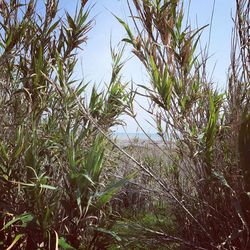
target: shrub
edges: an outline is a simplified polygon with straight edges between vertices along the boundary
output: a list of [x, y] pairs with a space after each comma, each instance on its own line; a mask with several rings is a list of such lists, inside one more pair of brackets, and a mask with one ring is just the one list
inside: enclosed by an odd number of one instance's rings
[[[161, 177], [156, 170], [138, 163], [143, 171], [150, 172], [152, 177], [168, 197], [173, 209], [179, 229], [177, 234], [180, 240], [181, 247], [193, 249], [249, 249], [249, 201], [248, 190], [249, 168], [248, 164], [249, 148], [249, 62], [249, 31], [249, 4], [245, 1], [236, 1], [237, 8], [232, 43], [232, 60], [229, 72], [228, 89], [224, 92], [219, 92], [213, 84], [206, 78], [206, 60], [207, 50], [197, 51], [197, 46], [202, 31], [205, 27], [194, 30], [183, 24], [184, 13], [183, 2], [178, 0], [162, 1], [155, 1], [133, 0], [135, 13], [130, 9], [134, 30], [118, 17], [118, 21], [125, 27], [128, 36], [122, 40], [132, 46], [132, 51], [146, 68], [150, 79], [150, 88], [140, 84], [151, 103], [149, 112], [154, 118], [157, 130], [170, 154], [169, 168], [171, 168], [172, 176]], [[243, 176], [245, 183], [242, 185]]]
[[74, 80], [73, 75], [77, 61], [76, 51], [87, 41], [87, 33], [92, 28], [93, 22], [89, 18], [89, 11], [86, 7], [87, 1], [83, 1], [72, 17], [68, 12], [61, 18], [58, 13], [58, 0], [46, 0], [44, 13], [37, 13], [37, 1], [11, 1], [1, 1], [0, 12], [1, 36], [0, 41], [1, 50], [0, 61], [1, 74], [0, 87], [0, 229], [0, 244], [2, 249], [59, 249], [95, 249], [99, 246], [105, 247], [108, 241], [114, 241], [118, 240], [112, 232], [108, 230], [110, 226], [109, 213], [104, 206], [124, 181], [104, 186], [102, 184], [101, 173], [109, 161], [106, 155], [111, 148], [104, 134], [109, 134], [112, 126], [119, 122], [118, 117], [124, 112], [128, 98], [120, 77], [122, 50], [112, 50], [113, 68], [111, 80], [107, 90], [99, 91], [94, 87], [89, 101], [83, 97], [87, 84]]

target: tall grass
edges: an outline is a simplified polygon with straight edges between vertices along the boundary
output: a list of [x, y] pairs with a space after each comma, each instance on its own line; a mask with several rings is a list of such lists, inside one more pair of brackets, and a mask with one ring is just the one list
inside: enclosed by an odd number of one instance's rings
[[[184, 14], [183, 2], [178, 0], [168, 1], [153, 1], [133, 0], [135, 14], [129, 4], [134, 28], [128, 26], [125, 22], [118, 18], [118, 20], [127, 32], [127, 36], [123, 41], [132, 46], [132, 51], [145, 67], [150, 78], [150, 87], [139, 85], [145, 91], [151, 103], [149, 112], [155, 120], [157, 130], [170, 154], [167, 169], [171, 169], [165, 177], [157, 176], [157, 169], [147, 168], [167, 196], [175, 215], [178, 229], [176, 233], [183, 241], [179, 241], [179, 247], [194, 249], [249, 249], [249, 243], [249, 166], [248, 162], [249, 144], [249, 1], [236, 1], [236, 15], [234, 19], [235, 26], [232, 36], [232, 60], [229, 68], [228, 87], [225, 92], [220, 92], [207, 77], [205, 50], [198, 51], [197, 47], [202, 31], [206, 26], [193, 30], [183, 22]], [[168, 239], [169, 235], [162, 235], [162, 239]], [[159, 236], [155, 231], [155, 238]]]
[[[108, 220], [109, 212], [105, 206], [124, 180], [104, 186], [101, 177], [103, 169], [110, 164], [110, 159], [106, 157], [112, 150], [106, 139], [96, 128], [88, 117], [91, 116], [107, 135], [111, 127], [118, 123], [118, 117], [124, 112], [128, 96], [125, 92], [120, 76], [120, 71], [123, 65], [122, 60], [122, 50], [112, 50], [113, 69], [110, 83], [107, 90], [99, 91], [94, 87], [89, 100], [82, 98], [88, 84], [74, 80], [73, 76], [77, 61], [77, 50], [82, 49], [87, 40], [87, 34], [94, 24], [89, 17], [90, 8], [86, 6], [88, 1], [83, 1], [72, 17], [68, 12], [61, 18], [58, 14], [58, 0], [46, 0], [44, 13], [38, 12], [38, 1], [14, 1], [1, 1], [0, 10], [0, 17], [1, 35], [0, 42], [1, 50], [0, 59], [1, 63], [0, 96], [0, 249], [97, 249], [105, 247], [106, 241], [119, 240], [109, 229], [112, 222]], [[43, 2], [39, 1], [40, 7]]]
[[144, 149], [132, 146], [124, 148], [110, 138], [111, 128], [120, 122], [119, 117], [126, 112], [136, 119], [132, 109], [134, 97], [139, 91], [129, 93], [121, 78], [123, 48], [110, 50], [113, 62], [111, 78], [107, 88], [101, 91], [93, 87], [89, 98], [84, 97], [88, 84], [73, 79], [77, 63], [77, 52], [87, 41], [87, 34], [94, 24], [89, 17], [88, 1], [82, 1], [72, 17], [68, 12], [60, 18], [58, 10], [58, 0], [49, 0], [44, 3], [45, 11], [38, 13], [38, 1], [5, 0], [0, 2], [0, 66], [1, 70], [0, 85], [0, 249], [175, 249], [250, 249], [249, 150], [250, 146], [249, 81], [249, 4], [247, 0], [236, 0], [236, 12], [232, 37], [231, 63], [229, 67], [227, 90], [220, 92], [207, 77], [207, 53], [205, 49], [198, 50], [199, 40], [204, 27], [193, 29], [185, 24], [183, 2], [179, 0], [138, 0], [128, 1], [132, 22], [131, 27], [118, 17], [117, 19], [125, 29], [127, 36], [123, 41], [133, 47], [132, 51], [146, 68], [150, 81], [150, 86], [139, 85], [150, 104], [148, 111], [154, 119], [157, 131], [164, 145], [153, 142]]

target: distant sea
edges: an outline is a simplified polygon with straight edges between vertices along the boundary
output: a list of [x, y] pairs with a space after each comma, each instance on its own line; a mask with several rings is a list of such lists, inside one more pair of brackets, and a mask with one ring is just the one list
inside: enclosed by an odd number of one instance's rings
[[[114, 132], [113, 136], [118, 139], [121, 140], [133, 139], [148, 140], [148, 137], [143, 133], [128, 133], [118, 132]], [[154, 133], [149, 133], [148, 135], [151, 139], [155, 141], [159, 141], [161, 139], [158, 134]]]

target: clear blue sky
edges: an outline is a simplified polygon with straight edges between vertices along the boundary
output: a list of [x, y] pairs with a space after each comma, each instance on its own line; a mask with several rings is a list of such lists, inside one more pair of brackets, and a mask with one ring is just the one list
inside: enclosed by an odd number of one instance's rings
[[[125, 36], [124, 30], [111, 13], [113, 13], [125, 20], [129, 20], [129, 15], [126, 0], [97, 0], [95, 1], [89, 0], [89, 4], [95, 4], [90, 15], [95, 18], [95, 24], [89, 35], [88, 45], [84, 47], [84, 51], [80, 53], [80, 60], [82, 63], [78, 68], [77, 77], [84, 77], [86, 81], [91, 81], [92, 84], [108, 81], [111, 69], [110, 48], [110, 37], [114, 46]], [[235, 0], [215, 0], [215, 9], [212, 28], [212, 34], [210, 48], [210, 54], [212, 56], [208, 64], [208, 68], [210, 72], [215, 68], [212, 79], [221, 88], [225, 87], [226, 83], [226, 75], [230, 61], [230, 57], [231, 33], [233, 24], [231, 16], [234, 15], [235, 4]], [[197, 27], [197, 21], [199, 27], [204, 25], [210, 23], [211, 14], [212, 12], [213, 0], [191, 0], [190, 16], [190, 20], [193, 27]], [[139, 84], [147, 84], [147, 76], [142, 66], [136, 58], [132, 58], [126, 65], [123, 72], [124, 81], [128, 81], [132, 80]], [[154, 132], [154, 129], [146, 122], [151, 119], [142, 111], [137, 107], [138, 118], [148, 132]], [[60, 8], [65, 9], [70, 12], [73, 12], [78, 1], [60, 0]], [[136, 132], [136, 126], [131, 119], [124, 117], [127, 124], [127, 132]], [[203, 32], [202, 43], [205, 47], [208, 39], [209, 27]], [[130, 57], [129, 47], [125, 56]], [[138, 102], [146, 102], [139, 98]], [[118, 128], [119, 132], [124, 129]]]

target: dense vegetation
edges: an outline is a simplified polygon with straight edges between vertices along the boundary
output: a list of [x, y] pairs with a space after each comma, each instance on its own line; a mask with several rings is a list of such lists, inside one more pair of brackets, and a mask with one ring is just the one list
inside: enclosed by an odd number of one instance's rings
[[[67, 13], [63, 17], [59, 16], [57, 0], [40, 1], [2, 0], [0, 4], [0, 148], [0, 249], [203, 249], [250, 249], [250, 106], [250, 85], [249, 64], [250, 58], [249, 19], [250, 5], [247, 0], [236, 0], [236, 12], [232, 37], [231, 63], [228, 74], [228, 86], [224, 92], [219, 91], [207, 77], [206, 65], [208, 53], [205, 49], [197, 50], [201, 32], [205, 27], [194, 29], [184, 23], [184, 9], [181, 0], [134, 0], [128, 1], [132, 23], [131, 27], [117, 16], [117, 20], [124, 27], [127, 35], [122, 41], [132, 47], [132, 52], [146, 68], [150, 81], [150, 85], [141, 84], [136, 91], [130, 90], [121, 78], [123, 49], [110, 49], [113, 61], [110, 81], [106, 89], [102, 90], [93, 87], [90, 96], [86, 98], [86, 88], [91, 86], [83, 81], [78, 83], [74, 78], [77, 62], [77, 51], [85, 46], [88, 31], [93, 27], [93, 21], [89, 17], [88, 2], [83, 0], [73, 16]], [[110, 129], [120, 123], [120, 116], [125, 113], [136, 119], [133, 109], [134, 97], [141, 93], [151, 104], [147, 111], [154, 118], [157, 131], [161, 139], [161, 143], [152, 142], [146, 146], [131, 144], [124, 147], [114, 140]], [[44, 11], [38, 12], [38, 5], [44, 4]]]

